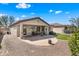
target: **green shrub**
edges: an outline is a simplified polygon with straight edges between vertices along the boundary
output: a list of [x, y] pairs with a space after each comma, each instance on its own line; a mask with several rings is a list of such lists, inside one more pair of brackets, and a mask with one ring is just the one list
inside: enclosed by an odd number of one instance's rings
[[56, 33], [52, 31], [51, 32], [50, 30], [49, 35], [56, 35]]
[[73, 56], [77, 56], [79, 53], [79, 37], [78, 33], [73, 33], [71, 36], [63, 34], [57, 34], [56, 38], [57, 37], [59, 39], [63, 40], [67, 40], [68, 41], [68, 45], [71, 52], [72, 57]]
[[79, 40], [78, 42], [79, 37], [78, 37], [77, 33], [73, 33], [73, 34], [70, 38], [68, 42], [68, 44], [72, 54], [72, 56], [77, 56], [79, 53], [79, 42], [78, 44]]

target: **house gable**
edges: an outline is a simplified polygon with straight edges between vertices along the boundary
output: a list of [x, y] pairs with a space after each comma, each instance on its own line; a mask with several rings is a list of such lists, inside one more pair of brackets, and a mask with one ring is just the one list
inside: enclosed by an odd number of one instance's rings
[[48, 26], [50, 25], [39, 17], [34, 17], [36, 18], [27, 19], [19, 21], [13, 24], [13, 25], [11, 26], [20, 24], [29, 25], [33, 25], [44, 26]]
[[35, 19], [33, 20], [22, 22], [20, 24], [30, 25], [34, 25], [43, 26], [47, 26], [49, 25], [39, 19]]

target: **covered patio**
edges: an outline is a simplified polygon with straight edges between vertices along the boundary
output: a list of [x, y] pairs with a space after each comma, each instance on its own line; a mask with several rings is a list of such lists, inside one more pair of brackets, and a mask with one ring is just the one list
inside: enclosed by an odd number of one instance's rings
[[24, 37], [23, 36], [23, 40], [27, 40], [34, 41], [46, 40], [50, 40], [48, 39], [53, 38], [55, 37], [52, 35], [46, 35], [40, 36], [42, 35], [38, 35], [36, 36], [32, 36], [28, 37], [30, 36]]
[[49, 24], [43, 20], [39, 17], [34, 17], [36, 18], [24, 19], [26, 20], [21, 20], [17, 22], [12, 25], [11, 26], [11, 33], [16, 36], [22, 38], [26, 36], [30, 36], [39, 35], [48, 35], [49, 33]]
[[17, 27], [17, 36], [22, 38], [23, 37], [33, 36], [42, 35], [40, 36], [44, 35], [48, 35], [49, 34], [49, 30], [48, 26], [44, 26], [34, 25], [26, 25], [24, 24]]

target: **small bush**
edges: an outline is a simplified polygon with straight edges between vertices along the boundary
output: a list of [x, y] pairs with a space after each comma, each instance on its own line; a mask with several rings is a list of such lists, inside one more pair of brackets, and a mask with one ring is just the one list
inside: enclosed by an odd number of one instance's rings
[[79, 43], [78, 38], [79, 40], [77, 33], [73, 33], [73, 34], [68, 42], [68, 44], [70, 48], [72, 56], [77, 56], [79, 53]]
[[56, 35], [56, 33], [52, 31], [51, 32], [50, 30], [49, 35]]
[[35, 35], [37, 35], [37, 33], [33, 31], [32, 33], [33, 37]]
[[64, 30], [64, 33], [69, 34], [73, 33], [73, 31], [68, 30]]

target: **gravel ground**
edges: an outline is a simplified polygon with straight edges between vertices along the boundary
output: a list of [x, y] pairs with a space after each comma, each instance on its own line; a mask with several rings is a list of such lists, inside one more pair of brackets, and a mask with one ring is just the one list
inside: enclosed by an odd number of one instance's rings
[[2, 42], [2, 48], [0, 52], [0, 55], [5, 56], [69, 56], [70, 55], [70, 51], [66, 41], [62, 41], [60, 40], [57, 44], [48, 46], [37, 46], [29, 44], [20, 40], [16, 37], [12, 35], [5, 35]]

